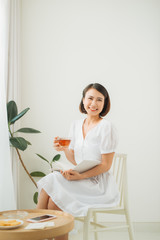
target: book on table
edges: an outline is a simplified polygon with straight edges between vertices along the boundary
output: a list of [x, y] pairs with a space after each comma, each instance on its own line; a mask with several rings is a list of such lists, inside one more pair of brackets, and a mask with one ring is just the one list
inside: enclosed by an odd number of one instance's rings
[[52, 171], [61, 171], [61, 170], [63, 171], [71, 169], [76, 171], [80, 173], [84, 172], [98, 165], [99, 163], [100, 165], [100, 161], [96, 160], [84, 160], [78, 164], [76, 165], [73, 164], [67, 160], [67, 161], [64, 162], [56, 161], [52, 163]]

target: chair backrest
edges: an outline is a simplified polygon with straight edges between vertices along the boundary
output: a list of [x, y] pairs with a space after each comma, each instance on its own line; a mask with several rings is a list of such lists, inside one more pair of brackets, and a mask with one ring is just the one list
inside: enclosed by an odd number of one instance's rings
[[125, 154], [115, 153], [112, 165], [111, 171], [112, 171], [119, 189], [120, 195], [120, 206], [124, 205], [125, 198], [127, 187], [126, 189], [127, 183], [127, 176], [126, 167], [127, 155]]

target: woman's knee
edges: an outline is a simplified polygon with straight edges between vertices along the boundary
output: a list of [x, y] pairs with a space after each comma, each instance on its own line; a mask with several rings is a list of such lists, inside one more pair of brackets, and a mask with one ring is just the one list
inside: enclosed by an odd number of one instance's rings
[[38, 200], [37, 209], [46, 209], [48, 205], [49, 196], [48, 195], [44, 189], [42, 189], [39, 196]]
[[48, 209], [54, 210], [58, 210], [62, 211], [52, 200], [49, 196], [48, 207]]

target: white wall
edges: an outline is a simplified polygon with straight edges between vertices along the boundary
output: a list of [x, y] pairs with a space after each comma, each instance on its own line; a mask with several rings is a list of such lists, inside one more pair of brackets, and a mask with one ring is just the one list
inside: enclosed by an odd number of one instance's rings
[[[45, 162], [41, 161], [34, 153], [38, 153], [51, 160], [56, 153], [52, 147], [53, 137], [66, 135], [72, 120], [82, 117], [78, 110], [82, 89], [91, 82], [98, 82], [105, 85], [109, 91], [111, 97], [112, 107], [111, 112], [108, 116], [115, 124], [119, 133], [119, 141], [118, 152], [128, 153], [128, 165], [129, 197], [133, 221], [153, 222], [160, 221], [160, 190], [159, 186], [160, 178], [160, 150], [159, 146], [160, 138], [160, 103], [159, 90], [160, 84], [159, 80], [160, 74], [159, 68], [160, 52], [160, 2], [155, 0], [136, 0], [132, 1], [86, 0], [73, 1], [69, 0], [22, 0], [22, 47], [21, 51], [22, 61], [22, 109], [30, 107], [30, 111], [21, 121], [22, 125], [39, 129], [42, 133], [38, 135], [28, 135], [27, 139], [32, 142], [32, 146], [22, 154], [29, 171], [40, 170], [48, 172], [48, 168]], [[35, 208], [31, 198], [35, 188], [21, 168], [20, 175], [20, 208]]]

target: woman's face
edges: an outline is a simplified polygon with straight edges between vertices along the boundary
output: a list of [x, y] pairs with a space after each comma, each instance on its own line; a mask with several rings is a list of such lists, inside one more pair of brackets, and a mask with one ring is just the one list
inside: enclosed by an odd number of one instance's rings
[[88, 115], [95, 116], [99, 115], [102, 111], [104, 106], [104, 99], [105, 101], [103, 94], [100, 93], [100, 92], [93, 88], [89, 89], [86, 93], [84, 99], [83, 97], [83, 101], [84, 107]]

